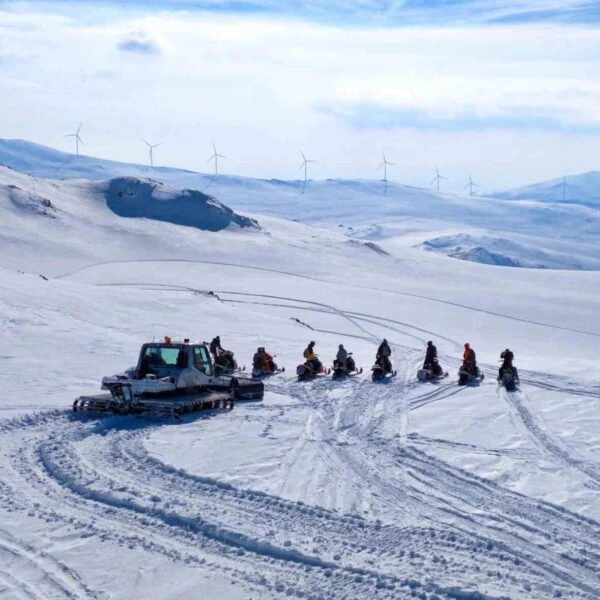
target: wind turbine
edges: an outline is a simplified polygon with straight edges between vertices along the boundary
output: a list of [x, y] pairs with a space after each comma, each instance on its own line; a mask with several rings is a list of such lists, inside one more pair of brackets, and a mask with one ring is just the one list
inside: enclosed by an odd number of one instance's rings
[[153, 149], [161, 145], [162, 145], [162, 143], [154, 144], [153, 145], [149, 143], [145, 140], [141, 140], [148, 146], [149, 150], [149, 154], [150, 164], [151, 168], [153, 168]]
[[226, 158], [225, 156], [218, 153], [215, 146], [214, 142], [212, 143], [213, 151], [213, 155], [209, 158], [207, 162], [214, 160], [215, 166], [215, 176], [218, 175], [218, 158]]
[[82, 127], [82, 123], [80, 123], [79, 127], [75, 133], [67, 134], [63, 137], [75, 137], [76, 152], [77, 157], [79, 154], [79, 143], [85, 143], [82, 139], [79, 134]]
[[473, 188], [475, 187], [479, 187], [479, 185], [472, 180], [471, 173], [469, 176], [469, 182], [465, 187], [465, 189], [469, 188], [469, 195], [472, 196], [473, 194]]
[[301, 150], [300, 149], [300, 153], [302, 157], [303, 161], [299, 167], [304, 169], [304, 179], [303, 186], [301, 194], [303, 194], [304, 193], [307, 182], [307, 167], [308, 163], [313, 163], [318, 162], [315, 160], [307, 159]]
[[382, 163], [378, 166], [378, 170], [379, 169], [383, 167], [384, 174], [383, 178], [384, 186], [384, 195], [387, 191], [388, 184], [387, 175], [387, 165], [394, 165], [394, 163], [387, 161], [386, 157], [384, 153], [382, 153], [383, 160]]
[[437, 192], [441, 191], [440, 190], [440, 180], [443, 179], [448, 179], [445, 177], [440, 175], [437, 165], [436, 166], [436, 175], [432, 180], [430, 185], [434, 183], [435, 181], [437, 184]]

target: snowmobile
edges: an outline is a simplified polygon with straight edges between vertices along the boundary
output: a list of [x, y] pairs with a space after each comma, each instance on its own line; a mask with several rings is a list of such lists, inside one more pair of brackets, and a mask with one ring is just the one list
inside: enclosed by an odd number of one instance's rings
[[244, 366], [240, 368], [234, 357], [234, 353], [229, 350], [223, 350], [214, 360], [214, 367], [216, 376], [225, 375], [230, 375], [245, 371], [246, 367]]
[[515, 367], [505, 366], [507, 367], [502, 367], [499, 375], [497, 379], [499, 385], [504, 387], [509, 392], [515, 391], [519, 385], [519, 381], [517, 369]]
[[467, 385], [474, 382], [478, 383], [484, 380], [484, 375], [482, 371], [476, 365], [474, 372], [468, 367], [463, 363], [459, 369], [458, 374], [458, 385]]
[[448, 376], [448, 372], [444, 372], [442, 368], [437, 359], [433, 359], [433, 363], [429, 363], [418, 370], [417, 377], [419, 381], [423, 382], [442, 379]]
[[332, 377], [333, 379], [340, 378], [348, 376], [355, 376], [364, 372], [361, 366], [358, 370], [357, 368], [351, 352], [349, 352], [344, 366], [336, 358], [333, 362], [333, 365], [331, 369]]
[[252, 372], [252, 378], [259, 379], [264, 377], [268, 377], [278, 373], [285, 372], [285, 367], [279, 368], [277, 364], [273, 361], [271, 361], [271, 369], [265, 369], [259, 365], [254, 365]]
[[176, 416], [186, 413], [209, 408], [231, 408], [235, 400], [263, 399], [265, 385], [260, 381], [228, 375], [217, 375], [207, 343], [190, 343], [188, 339], [181, 342], [173, 342], [167, 336], [164, 342], [143, 343], [140, 351], [137, 366], [115, 375], [102, 378], [101, 388], [110, 393], [78, 397], [73, 404], [73, 411], [96, 415], [121, 414], [139, 414], [151, 416]]
[[378, 357], [375, 362], [371, 369], [372, 371], [372, 381], [381, 381], [385, 379], [390, 379], [396, 376], [397, 372], [392, 369], [391, 361], [387, 360], [388, 365], [386, 362], [386, 357]]
[[316, 378], [325, 376], [329, 373], [329, 369], [326, 369], [321, 363], [320, 369], [316, 369], [314, 365], [310, 361], [306, 361], [306, 362], [297, 366], [296, 371], [298, 377], [298, 381], [302, 381], [311, 380]]

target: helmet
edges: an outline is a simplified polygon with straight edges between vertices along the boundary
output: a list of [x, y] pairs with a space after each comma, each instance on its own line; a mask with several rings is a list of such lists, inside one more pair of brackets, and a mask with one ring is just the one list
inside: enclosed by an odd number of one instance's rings
[[315, 345], [315, 341], [310, 341], [309, 346], [313, 346]]
[[465, 349], [466, 348], [469, 348], [470, 346], [470, 345], [468, 342], [464, 344]]
[[505, 352], [509, 353], [507, 352], [510, 352], [509, 348], [507, 348], [506, 347]]
[[259, 348], [258, 346], [257, 351], [259, 354], [262, 350], [262, 348], [260, 347]]
[[432, 341], [430, 340], [431, 341], [427, 341], [427, 346], [431, 346], [432, 345]]
[[387, 339], [384, 338], [382, 343], [387, 343]]
[[343, 344], [339, 344], [339, 349], [343, 349], [343, 347], [344, 349]]

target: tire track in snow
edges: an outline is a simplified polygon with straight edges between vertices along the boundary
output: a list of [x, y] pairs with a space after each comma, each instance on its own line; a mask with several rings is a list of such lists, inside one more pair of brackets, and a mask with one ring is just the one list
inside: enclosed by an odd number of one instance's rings
[[[247, 580], [272, 592], [315, 593], [329, 598], [354, 597], [396, 598], [409, 596], [412, 589], [425, 587], [425, 583], [398, 577], [398, 571], [411, 573], [408, 555], [397, 553], [397, 547], [412, 545], [415, 532], [371, 524], [357, 517], [345, 516], [285, 501], [259, 493], [240, 490], [228, 485], [187, 474], [148, 457], [141, 441], [149, 430], [106, 432], [80, 431], [74, 427], [56, 428], [51, 440], [47, 439], [48, 420], [44, 419], [44, 428], [35, 428], [30, 420], [25, 429], [29, 443], [18, 448], [16, 465], [33, 496], [41, 496], [49, 507], [44, 515], [56, 520], [62, 517], [74, 526], [94, 520], [92, 535], [121, 540], [125, 543], [143, 547], [150, 552], [169, 553], [173, 560], [203, 564]], [[298, 538], [314, 536], [307, 542], [334, 556], [330, 559], [308, 556], [294, 546], [298, 541], [280, 544], [251, 537], [243, 527], [260, 530], [265, 526], [273, 527], [276, 534], [294, 534]], [[442, 598], [456, 598], [455, 592], [437, 583], [428, 583]], [[206, 510], [228, 522], [211, 524], [203, 517]], [[169, 496], [168, 510], [155, 506], [162, 501], [158, 496]]]
[[[473, 540], [473, 536], [467, 532], [454, 531], [454, 535], [461, 538], [454, 549], [452, 545], [452, 533], [448, 537], [449, 543], [447, 548], [448, 552], [452, 547], [455, 553], [455, 558], [460, 558], [464, 561], [468, 555], [473, 553], [476, 548], [488, 547], [489, 541], [489, 537], [485, 539], [477, 539]], [[512, 560], [508, 557], [518, 560], [516, 564], [533, 566], [537, 569], [544, 571], [544, 563], [541, 561], [532, 561], [525, 556], [519, 556], [520, 553], [511, 552], [510, 549], [502, 548], [500, 555], [501, 556], [500, 560]], [[384, 540], [378, 539], [376, 535], [374, 539], [370, 539], [373, 535], [373, 531], [369, 532], [370, 526], [363, 531], [362, 539], [368, 547], [370, 544], [374, 548], [381, 548], [386, 545], [381, 543]], [[485, 554], [480, 552], [477, 558], [478, 563], [482, 565], [487, 564], [491, 567], [494, 564], [497, 568], [498, 556], [498, 550], [492, 552], [493, 556], [492, 560], [488, 562], [488, 558]], [[374, 555], [378, 565], [385, 565], [389, 563], [391, 558], [387, 551], [381, 555]], [[412, 548], [419, 548], [422, 550], [428, 549], [429, 551], [434, 550], [440, 551], [440, 546], [435, 549], [431, 548], [426, 544], [415, 544]], [[549, 574], [553, 579], [557, 579], [557, 571], [559, 571], [560, 567], [556, 570], [549, 569], [543, 574], [546, 578]], [[536, 574], [526, 567], [527, 575], [530, 579], [536, 579]], [[127, 447], [126, 456], [136, 455], [131, 447]], [[348, 549], [355, 558], [358, 553], [357, 548]], [[322, 532], [328, 537], [335, 534], [332, 532]], [[511, 571], [519, 571], [515, 568], [515, 564], [511, 564]], [[253, 513], [248, 511], [246, 506], [243, 507], [247, 515]], [[400, 538], [396, 538], [396, 543], [401, 544]], [[387, 527], [381, 529], [382, 534], [386, 531]], [[566, 577], [570, 582], [574, 583], [573, 579]], [[502, 544], [495, 541], [496, 545], [502, 546]], [[444, 538], [444, 532], [440, 532], [442, 538]], [[149, 471], [145, 467], [144, 472]], [[395, 570], [399, 566], [395, 564]], [[186, 479], [191, 476], [185, 475]], [[136, 458], [141, 459], [141, 455]], [[467, 567], [464, 563], [462, 567]], [[175, 484], [172, 481], [170, 485]], [[372, 535], [364, 535], [369, 533]], [[561, 577], [565, 577], [563, 573]], [[305, 529], [302, 526], [301, 530]], [[540, 581], [543, 581], [543, 576]], [[562, 578], [558, 577], [559, 581]], [[543, 587], [541, 583], [538, 584]], [[539, 598], [544, 597], [540, 595]], [[390, 533], [388, 529], [388, 535]], [[392, 572], [397, 572], [393, 570]]]
[[189, 263], [204, 264], [261, 271], [324, 283], [358, 289], [363, 289], [372, 291], [383, 292], [410, 298], [414, 298], [442, 304], [514, 321], [551, 329], [570, 332], [588, 336], [600, 337], [600, 333], [583, 330], [517, 317], [513, 315], [508, 315], [456, 302], [428, 296], [384, 288], [332, 281], [311, 276], [262, 267], [227, 262], [189, 259], [140, 259], [136, 260], [107, 261], [95, 263], [81, 267], [55, 277], [57, 279], [67, 278], [83, 271], [100, 266], [115, 264], [158, 263]]
[[537, 421], [523, 402], [528, 397], [522, 392], [508, 392], [500, 386], [498, 390], [499, 395], [509, 407], [511, 412], [522, 426], [526, 434], [543, 454], [562, 466], [576, 470], [588, 477], [593, 482], [595, 490], [600, 490], [600, 465], [576, 456], [574, 451], [558, 438], [548, 433]]
[[[598, 567], [593, 566], [594, 556], [600, 559], [600, 526], [595, 522], [573, 515], [562, 509], [536, 501], [502, 489], [491, 482], [478, 478], [404, 445], [390, 451], [391, 444], [389, 438], [381, 438], [377, 444], [377, 436], [370, 432], [366, 440], [357, 435], [340, 450], [350, 472], [365, 478], [365, 484], [381, 498], [388, 498], [387, 505], [395, 503], [406, 505], [423, 519], [439, 526], [443, 524], [465, 535], [471, 535], [480, 543], [501, 548], [500, 555], [530, 565], [532, 569], [541, 569], [549, 579], [571, 587], [570, 596], [576, 597], [578, 593], [595, 595], [598, 590]], [[396, 474], [392, 468], [385, 468], [386, 460], [393, 460], [396, 454]], [[344, 429], [344, 438], [356, 434], [359, 428]], [[362, 431], [367, 432], [377, 428], [363, 423]], [[554, 535], [546, 534], [548, 527], [553, 528]]]
[[[56, 560], [46, 553], [20, 541], [4, 530], [0, 530], [0, 557], [4, 556], [0, 561], [4, 567], [0, 572], [0, 579], [5, 579], [9, 587], [23, 593], [28, 597], [44, 600], [65, 599], [71, 600], [101, 598], [96, 593], [83, 584], [79, 575], [66, 565]], [[10, 573], [8, 570], [10, 564]]]

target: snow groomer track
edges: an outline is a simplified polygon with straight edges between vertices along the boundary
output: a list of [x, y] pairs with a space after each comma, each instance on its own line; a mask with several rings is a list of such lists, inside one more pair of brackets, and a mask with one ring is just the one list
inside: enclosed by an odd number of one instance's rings
[[[149, 454], [145, 443], [161, 424], [143, 425], [131, 417], [78, 421], [60, 410], [3, 422], [0, 429], [0, 443], [3, 466], [0, 488], [0, 503], [10, 511], [27, 513], [51, 523], [66, 524], [77, 534], [135, 546], [177, 562], [221, 572], [242, 581], [259, 595], [284, 595], [312, 598], [495, 598], [535, 589], [534, 598], [597, 598], [600, 557], [600, 527], [596, 523], [556, 507], [509, 492], [441, 462], [411, 444], [394, 445], [377, 437], [367, 425], [353, 426], [357, 418], [348, 402], [331, 400], [324, 386], [309, 384], [312, 388], [309, 402], [317, 414], [310, 420], [322, 433], [326, 428], [333, 438], [322, 438], [318, 448], [345, 477], [366, 478], [365, 486], [397, 519], [368, 520], [352, 513], [344, 515], [196, 476], [163, 463]], [[81, 583], [77, 575], [55, 566], [49, 558], [31, 560], [32, 554], [6, 535], [0, 537], [0, 555], [11, 553], [38, 571], [41, 584], [37, 597], [77, 598], [100, 597]], [[6, 577], [2, 581], [8, 588], [26, 590], [26, 584]], [[360, 423], [373, 422], [374, 415], [367, 409]], [[404, 470], [391, 478], [394, 464], [401, 464]], [[476, 588], [489, 590], [488, 596], [471, 594]], [[215, 421], [236, 414], [232, 413], [207, 417]]]

